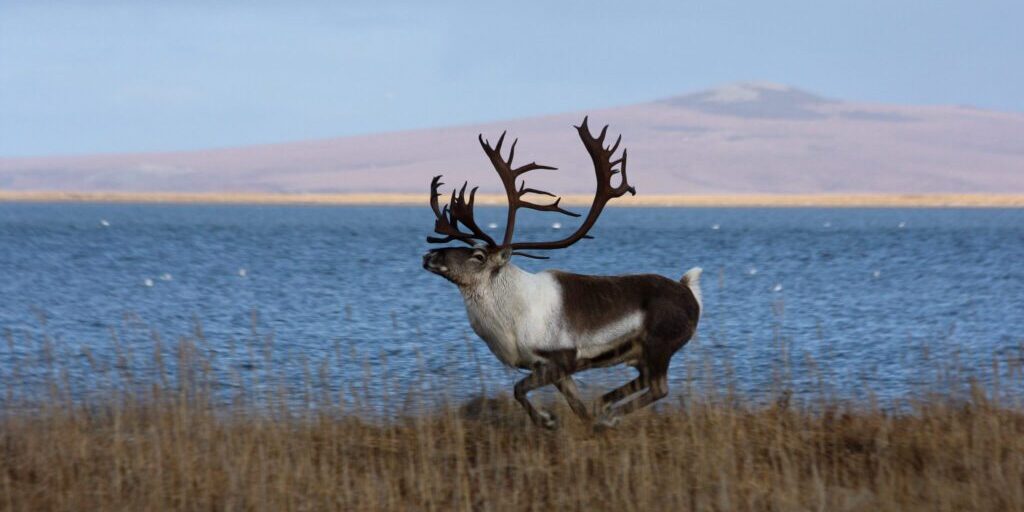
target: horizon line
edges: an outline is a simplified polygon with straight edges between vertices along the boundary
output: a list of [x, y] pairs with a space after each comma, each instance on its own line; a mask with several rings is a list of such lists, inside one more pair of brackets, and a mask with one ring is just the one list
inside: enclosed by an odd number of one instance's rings
[[[897, 193], [825, 193], [803, 194], [759, 194], [671, 194], [624, 197], [607, 204], [613, 207], [662, 207], [813, 208], [817, 207], [848, 208], [1024, 208], [1024, 194], [949, 193], [931, 194]], [[322, 206], [428, 206], [430, 193], [271, 193], [249, 192], [226, 193], [208, 192], [94, 192], [9, 190], [0, 190], [0, 203], [166, 204], [171, 205], [240, 205]], [[478, 194], [475, 199], [480, 206], [506, 206], [505, 194]], [[590, 206], [592, 195], [570, 194], [562, 196], [562, 206]]]

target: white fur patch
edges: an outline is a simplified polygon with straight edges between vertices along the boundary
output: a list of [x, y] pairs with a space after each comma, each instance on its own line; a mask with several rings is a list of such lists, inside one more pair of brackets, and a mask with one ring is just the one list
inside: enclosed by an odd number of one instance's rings
[[682, 279], [682, 282], [689, 287], [695, 298], [702, 314], [703, 312], [702, 294], [700, 284], [700, 280], [703, 270], [699, 267], [694, 267], [685, 273]]
[[463, 289], [463, 295], [472, 329], [485, 341], [492, 352], [504, 363], [511, 366], [527, 365], [535, 361], [534, 351], [568, 348], [560, 343], [562, 301], [559, 286], [553, 277], [546, 273], [530, 274], [509, 263], [502, 269], [498, 276], [471, 290]]
[[638, 311], [603, 327], [598, 331], [577, 336], [574, 344], [577, 349], [577, 357], [584, 358], [591, 358], [615, 348], [624, 342], [638, 335], [643, 328], [644, 316], [642, 312]]

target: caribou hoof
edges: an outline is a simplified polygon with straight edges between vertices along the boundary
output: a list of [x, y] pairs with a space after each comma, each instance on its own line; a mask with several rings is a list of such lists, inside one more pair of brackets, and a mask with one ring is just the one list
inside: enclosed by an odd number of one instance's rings
[[533, 419], [535, 424], [540, 427], [550, 430], [556, 430], [558, 427], [558, 420], [556, 416], [546, 411], [538, 410], [534, 418]]
[[618, 416], [615, 416], [606, 411], [596, 418], [594, 422], [593, 427], [596, 432], [600, 432], [617, 427], [622, 419]]

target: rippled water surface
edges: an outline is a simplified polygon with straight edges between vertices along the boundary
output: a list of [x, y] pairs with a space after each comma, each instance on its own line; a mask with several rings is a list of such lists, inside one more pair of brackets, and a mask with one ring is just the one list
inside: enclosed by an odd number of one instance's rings
[[[154, 370], [154, 352], [168, 350], [180, 336], [198, 337], [226, 387], [251, 385], [251, 376], [271, 373], [342, 389], [355, 379], [383, 382], [398, 389], [440, 382], [454, 392], [509, 389], [518, 372], [502, 368], [470, 330], [455, 287], [419, 267], [432, 219], [426, 207], [289, 207], [0, 204], [0, 326], [7, 340], [0, 344], [0, 379], [10, 386], [30, 382], [54, 363], [85, 388], [96, 376], [95, 367], [131, 367], [137, 380]], [[994, 362], [1019, 360], [1024, 330], [1024, 210], [895, 209], [609, 209], [592, 232], [597, 238], [552, 255], [551, 261], [516, 261], [530, 271], [551, 267], [582, 273], [609, 274], [654, 272], [677, 278], [691, 266], [704, 266], [705, 311], [697, 338], [675, 358], [671, 375], [675, 387], [685, 382], [699, 359], [703, 374], [722, 374], [748, 394], [766, 390], [783, 366], [798, 386], [828, 386], [846, 396], [902, 396], [935, 378], [939, 362], [954, 361], [986, 380]], [[550, 216], [521, 219], [522, 238], [553, 238], [565, 232], [552, 229]], [[585, 389], [630, 375], [624, 370], [582, 376]], [[479, 224], [501, 223], [504, 209], [478, 211]]]

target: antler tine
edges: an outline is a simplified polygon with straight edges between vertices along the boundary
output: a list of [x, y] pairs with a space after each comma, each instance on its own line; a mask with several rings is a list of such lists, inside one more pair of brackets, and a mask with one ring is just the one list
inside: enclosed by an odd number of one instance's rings
[[514, 158], [515, 150], [515, 148], [518, 142], [518, 138], [515, 138], [510, 148], [509, 154], [507, 162], [508, 166], [511, 166], [512, 162]]
[[585, 129], [583, 130], [587, 130], [588, 134], [589, 132], [588, 122], [589, 116], [585, 116], [583, 120], [580, 125], [574, 127], [578, 130]]
[[544, 192], [543, 195], [548, 195], [556, 198], [553, 203], [543, 205], [530, 202], [520, 199], [517, 208], [526, 208], [541, 211], [554, 212], [573, 217], [580, 217], [580, 214], [560, 208], [559, 203], [561, 198], [549, 193]]
[[503, 142], [507, 133], [507, 129], [506, 131], [503, 131], [498, 140], [495, 149], [495, 151], [500, 153], [501, 148], [503, 144]]
[[[528, 208], [541, 211], [548, 211], [560, 213], [574, 217], [579, 217], [580, 214], [559, 208], [559, 204], [561, 197], [549, 192], [537, 189], [530, 188], [526, 188], [524, 183], [522, 183], [517, 193], [519, 199], [518, 203], [518, 207]], [[532, 194], [543, 195], [556, 198], [553, 203], [542, 205], [523, 200], [522, 198], [528, 194]]]
[[436, 190], [443, 185], [443, 182], [440, 182], [442, 175], [437, 175], [432, 179], [431, 186], [431, 196], [430, 205], [432, 209], [437, 217], [441, 217], [441, 212], [438, 200], [440, 193]]
[[525, 181], [519, 185], [520, 187], [518, 193], [520, 197], [531, 193], [540, 195], [544, 195], [552, 197], [557, 197], [556, 195], [549, 192], [537, 189], [529, 188], [525, 188]]
[[610, 153], [614, 153], [617, 149], [618, 148], [622, 138], [621, 134], [617, 137], [616, 141], [612, 147], [608, 150]]
[[540, 259], [542, 260], [551, 259], [547, 256], [542, 256], [525, 253], [516, 251], [512, 251], [512, 255], [515, 255], [527, 257], [533, 259]]
[[514, 170], [517, 177], [528, 172], [535, 170], [557, 170], [557, 168], [550, 166], [538, 164], [536, 162], [532, 162], [524, 165]]

